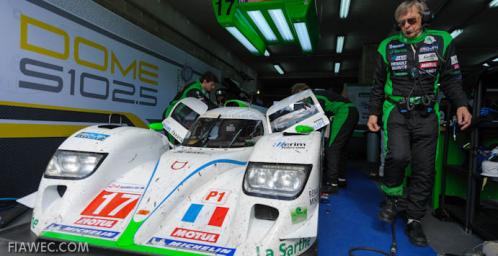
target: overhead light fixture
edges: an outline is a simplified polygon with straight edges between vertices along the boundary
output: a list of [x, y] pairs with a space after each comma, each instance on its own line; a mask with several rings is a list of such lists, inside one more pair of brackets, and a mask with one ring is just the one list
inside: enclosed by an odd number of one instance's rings
[[488, 67], [491, 66], [487, 63], [484, 63], [483, 65], [484, 67]]
[[498, 0], [493, 0], [489, 3], [489, 7], [491, 8], [498, 7]]
[[336, 45], [336, 53], [342, 53], [343, 51], [345, 37], [343, 36], [337, 36]]
[[259, 95], [260, 94], [260, 90], [256, 90], [258, 91], [255, 93]]
[[460, 35], [463, 31], [463, 29], [454, 29], [456, 30], [452, 31], [450, 35], [451, 35], [453, 39], [454, 39]]
[[336, 62], [334, 66], [334, 73], [337, 74], [340, 72], [341, 63], [340, 62]]
[[276, 71], [281, 75], [285, 74], [284, 73], [284, 70], [277, 64], [275, 64], [273, 65]]
[[265, 49], [264, 56], [269, 57], [270, 55], [269, 51], [267, 49], [266, 51]]
[[312, 50], [311, 43], [307, 28], [306, 23], [302, 22], [297, 22], [299, 23], [294, 23], [294, 27], [296, 31], [298, 38], [300, 44], [303, 51], [308, 52]]
[[251, 44], [249, 40], [235, 27], [226, 27], [226, 30], [230, 33], [243, 45], [252, 53], [257, 54], [259, 53], [255, 46]]
[[496, 58], [491, 61], [495, 62], [498, 62], [498, 58]]
[[294, 38], [291, 31], [284, 14], [282, 10], [280, 9], [270, 9], [272, 10], [268, 10], [268, 12], [278, 30], [284, 41], [292, 41], [295, 39]]
[[248, 11], [247, 13], [263, 35], [267, 41], [273, 42], [278, 40], [277, 39], [277, 38], [273, 31], [264, 17], [260, 10], [255, 10], [253, 11]]
[[350, 0], [341, 0], [340, 7], [340, 18], [344, 19], [347, 18], [349, 12], [350, 4]]

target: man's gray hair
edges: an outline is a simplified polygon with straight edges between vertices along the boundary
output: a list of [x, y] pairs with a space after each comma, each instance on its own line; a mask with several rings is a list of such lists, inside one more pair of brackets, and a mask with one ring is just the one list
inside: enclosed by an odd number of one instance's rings
[[403, 1], [396, 9], [394, 15], [395, 21], [396, 19], [397, 22], [399, 17], [404, 15], [413, 7], [415, 7], [418, 11], [421, 17], [422, 18], [423, 18], [423, 14], [429, 10], [429, 9], [425, 1], [421, 0], [406, 0], [408, 1]]

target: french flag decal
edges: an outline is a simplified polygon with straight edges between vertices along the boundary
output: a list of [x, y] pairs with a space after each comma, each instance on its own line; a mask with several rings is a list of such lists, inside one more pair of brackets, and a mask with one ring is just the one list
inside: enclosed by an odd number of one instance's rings
[[226, 217], [228, 213], [229, 208], [216, 206], [216, 207], [199, 204], [191, 204], [187, 211], [184, 215], [182, 219], [183, 222], [187, 222], [194, 223], [202, 225], [202, 224], [206, 224], [212, 226], [221, 227], [223, 224]]

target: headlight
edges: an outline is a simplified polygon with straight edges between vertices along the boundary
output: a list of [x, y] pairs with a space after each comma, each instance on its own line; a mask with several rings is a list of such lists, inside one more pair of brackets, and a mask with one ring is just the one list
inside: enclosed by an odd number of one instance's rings
[[244, 190], [246, 194], [264, 197], [283, 199], [287, 199], [288, 200], [297, 198], [301, 193], [307, 181], [312, 165], [292, 164], [260, 163], [251, 162], [248, 165], [244, 180]]
[[44, 176], [48, 178], [75, 179], [81, 179], [86, 177], [93, 173], [101, 163], [104, 159], [107, 154], [99, 153], [84, 152], [63, 150], [57, 150], [50, 161], [46, 169]]

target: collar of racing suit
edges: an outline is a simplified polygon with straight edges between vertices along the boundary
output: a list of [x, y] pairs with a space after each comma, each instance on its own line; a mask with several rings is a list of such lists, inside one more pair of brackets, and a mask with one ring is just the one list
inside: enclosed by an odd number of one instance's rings
[[409, 38], [405, 37], [403, 33], [401, 31], [400, 34], [400, 41], [404, 43], [413, 44], [418, 43], [424, 40], [427, 35], [426, 29], [424, 28], [419, 36], [418, 36], [414, 38]]

